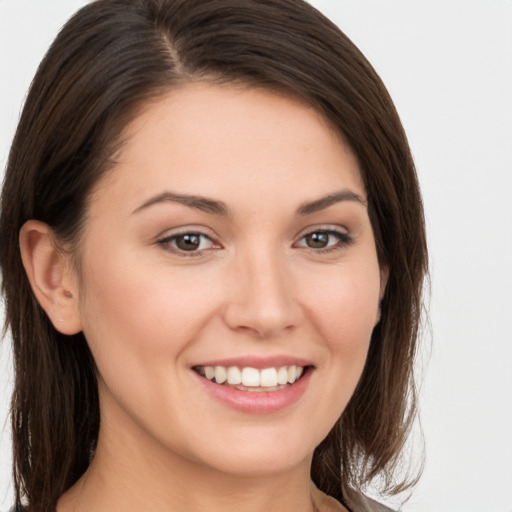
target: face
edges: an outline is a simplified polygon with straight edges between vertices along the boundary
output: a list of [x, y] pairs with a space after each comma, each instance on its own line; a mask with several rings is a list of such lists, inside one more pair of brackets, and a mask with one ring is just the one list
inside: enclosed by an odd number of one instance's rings
[[90, 204], [85, 234], [80, 247], [81, 277], [76, 286], [81, 323], [98, 367], [103, 429], [131, 439], [122, 446], [149, 446], [170, 459], [216, 471], [249, 475], [285, 471], [309, 463], [313, 451], [341, 415], [362, 373], [372, 331], [379, 318], [379, 301], [384, 287], [357, 163], [349, 148], [315, 110], [293, 99], [263, 90], [202, 84], [186, 86], [149, 105], [129, 127], [115, 167], [96, 187]]

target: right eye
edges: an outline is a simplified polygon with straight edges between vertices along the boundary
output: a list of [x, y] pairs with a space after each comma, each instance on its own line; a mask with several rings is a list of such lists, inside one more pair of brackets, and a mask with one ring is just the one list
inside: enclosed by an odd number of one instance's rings
[[203, 251], [216, 248], [220, 248], [208, 236], [202, 233], [194, 232], [185, 232], [166, 237], [158, 241], [158, 244], [168, 250], [184, 256], [197, 256], [201, 255]]

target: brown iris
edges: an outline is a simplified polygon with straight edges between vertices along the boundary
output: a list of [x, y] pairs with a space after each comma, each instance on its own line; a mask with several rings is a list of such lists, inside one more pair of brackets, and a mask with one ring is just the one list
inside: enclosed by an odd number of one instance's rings
[[305, 238], [308, 247], [318, 249], [324, 248], [328, 245], [329, 241], [329, 233], [323, 232], [316, 232], [306, 235]]
[[197, 250], [200, 245], [201, 240], [201, 236], [197, 234], [189, 233], [191, 234], [186, 234], [176, 237], [175, 242], [177, 248], [184, 251], [190, 251]]

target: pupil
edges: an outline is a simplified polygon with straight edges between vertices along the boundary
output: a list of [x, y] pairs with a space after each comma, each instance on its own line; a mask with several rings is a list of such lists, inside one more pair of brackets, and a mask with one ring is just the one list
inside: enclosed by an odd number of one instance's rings
[[195, 234], [187, 234], [179, 237], [176, 241], [177, 246], [182, 250], [189, 251], [194, 250], [198, 248], [200, 244], [200, 236]]
[[327, 246], [329, 237], [327, 233], [318, 232], [316, 233], [312, 233], [306, 236], [306, 240], [309, 247], [314, 248], [323, 248]]

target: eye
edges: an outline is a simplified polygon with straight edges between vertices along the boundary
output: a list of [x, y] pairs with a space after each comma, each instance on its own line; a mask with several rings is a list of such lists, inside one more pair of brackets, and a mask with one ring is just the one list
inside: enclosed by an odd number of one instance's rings
[[354, 240], [347, 233], [335, 230], [318, 230], [305, 234], [295, 246], [304, 247], [318, 251], [342, 248], [350, 244]]
[[193, 255], [200, 254], [202, 251], [219, 247], [206, 235], [202, 233], [192, 232], [187, 232], [166, 237], [158, 241], [158, 244], [167, 249], [182, 255]]

